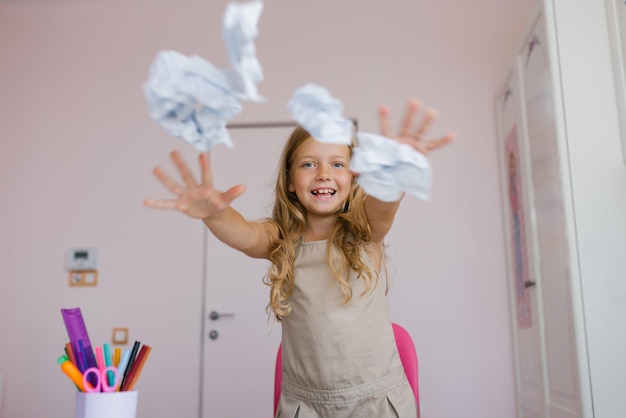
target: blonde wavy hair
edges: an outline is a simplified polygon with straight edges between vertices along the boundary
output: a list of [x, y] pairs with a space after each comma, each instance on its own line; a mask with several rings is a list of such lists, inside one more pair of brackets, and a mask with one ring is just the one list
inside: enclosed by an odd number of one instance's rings
[[[270, 287], [270, 300], [268, 307], [279, 321], [291, 312], [291, 307], [287, 300], [293, 291], [294, 278], [295, 247], [302, 238], [306, 227], [306, 210], [297, 199], [296, 194], [288, 191], [292, 178], [292, 165], [298, 148], [311, 135], [304, 129], [298, 125], [291, 134], [283, 148], [275, 188], [275, 200], [272, 216], [268, 221], [274, 224], [278, 231], [278, 237], [271, 245], [269, 258], [272, 264], [263, 282]], [[337, 281], [343, 294], [345, 304], [350, 301], [353, 293], [348, 278], [349, 269], [355, 271], [360, 279], [364, 280], [365, 288], [362, 295], [373, 289], [378, 281], [378, 273], [370, 266], [363, 261], [364, 244], [371, 240], [371, 231], [365, 214], [363, 202], [366, 195], [353, 178], [351, 191], [342, 209], [337, 215], [337, 220], [327, 248], [327, 257], [332, 274]], [[352, 145], [350, 145], [350, 156], [352, 153]]]

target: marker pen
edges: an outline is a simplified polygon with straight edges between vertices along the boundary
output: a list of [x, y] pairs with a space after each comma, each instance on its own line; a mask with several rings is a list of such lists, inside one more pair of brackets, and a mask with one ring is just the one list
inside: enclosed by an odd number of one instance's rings
[[113, 365], [116, 367], [118, 367], [120, 362], [121, 356], [121, 348], [117, 347], [114, 350], [113, 361]]
[[62, 355], [62, 356], [58, 358], [57, 363], [61, 366], [61, 370], [71, 379], [80, 391], [84, 392], [85, 390], [83, 384], [83, 377], [80, 371], [71, 363], [66, 355]]
[[131, 351], [130, 349], [126, 349], [124, 353], [117, 369], [116, 383], [116, 391], [120, 391], [122, 384], [123, 379], [129, 362]]
[[[110, 348], [108, 343], [104, 343], [106, 344], [103, 344], [104, 359], [105, 367], [109, 367], [112, 366], [112, 362], [113, 360], [111, 355]], [[106, 372], [106, 374], [107, 382], [108, 386], [113, 386], [115, 382], [115, 374], [111, 371], [110, 370]]]

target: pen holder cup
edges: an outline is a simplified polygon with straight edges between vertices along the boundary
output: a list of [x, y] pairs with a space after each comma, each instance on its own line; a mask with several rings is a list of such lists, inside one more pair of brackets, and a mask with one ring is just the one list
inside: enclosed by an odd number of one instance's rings
[[75, 400], [75, 418], [136, 418], [137, 405], [138, 395], [138, 391], [125, 391], [121, 392], [99, 393], [91, 393], [77, 392]]

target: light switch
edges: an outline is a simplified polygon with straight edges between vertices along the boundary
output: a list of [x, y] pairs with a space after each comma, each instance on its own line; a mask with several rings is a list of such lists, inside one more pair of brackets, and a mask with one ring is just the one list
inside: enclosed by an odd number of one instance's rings
[[98, 282], [98, 274], [96, 270], [92, 270], [80, 271], [73, 270], [69, 272], [69, 286], [96, 286]]
[[84, 271], [83, 274], [85, 285], [95, 285], [97, 282], [97, 275], [95, 271]]

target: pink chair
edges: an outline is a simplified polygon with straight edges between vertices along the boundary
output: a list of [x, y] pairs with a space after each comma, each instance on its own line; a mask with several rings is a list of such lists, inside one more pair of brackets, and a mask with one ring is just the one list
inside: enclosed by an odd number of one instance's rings
[[[420, 416], [418, 383], [418, 364], [416, 352], [414, 344], [410, 335], [404, 328], [394, 322], [392, 325], [399, 354], [409, 383], [414, 393], [416, 401], [418, 416]], [[279, 344], [276, 360], [275, 371], [274, 394], [274, 415], [275, 417], [281, 391], [282, 371], [282, 346]]]

